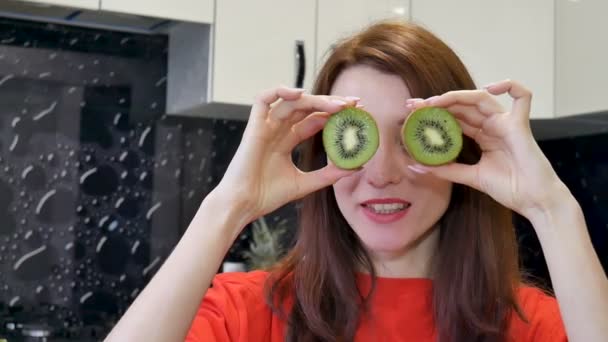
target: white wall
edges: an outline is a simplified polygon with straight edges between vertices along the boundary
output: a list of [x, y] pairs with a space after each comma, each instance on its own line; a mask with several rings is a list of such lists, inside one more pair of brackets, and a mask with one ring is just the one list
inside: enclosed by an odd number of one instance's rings
[[555, 101], [558, 116], [591, 112], [608, 109], [608, 0], [556, 0], [556, 92]]
[[[509, 78], [520, 81], [534, 92], [532, 116], [537, 118], [554, 117], [554, 0], [516, 0], [504, 1], [470, 0], [451, 1], [443, 0], [412, 0], [411, 12], [413, 20], [425, 26], [447, 42], [456, 52], [467, 66], [479, 88], [486, 84]], [[510, 105], [510, 100], [505, 96], [500, 99], [504, 105]]]
[[317, 55], [315, 71], [321, 66], [333, 44], [338, 40], [346, 37], [364, 28], [371, 23], [378, 20], [389, 18], [410, 19], [409, 9], [411, 0], [318, 0], [317, 7]]

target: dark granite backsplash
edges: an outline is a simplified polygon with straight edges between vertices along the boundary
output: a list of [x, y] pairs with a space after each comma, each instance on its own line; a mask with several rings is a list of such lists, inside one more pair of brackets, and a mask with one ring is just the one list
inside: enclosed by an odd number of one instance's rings
[[[178, 241], [205, 195], [217, 184], [238, 145], [245, 122], [165, 116], [167, 61], [167, 37], [160, 35], [138, 35], [4, 19], [0, 19], [0, 323], [9, 320], [33, 324], [44, 324], [77, 341], [86, 337], [101, 338], [150, 279]], [[608, 134], [540, 142], [559, 173], [584, 206], [593, 240], [604, 265], [608, 265], [608, 159], [603, 147], [608, 145]], [[547, 279], [546, 267], [536, 237], [526, 221], [516, 217], [525, 266], [543, 281]], [[295, 219], [293, 207], [287, 206], [268, 216], [271, 223], [287, 221], [287, 226], [293, 226]], [[250, 238], [247, 228], [225, 258], [238, 261]], [[0, 326], [0, 336], [5, 333], [6, 326]]]
[[[150, 279], [177, 242], [204, 196], [216, 185], [239, 142], [245, 123], [238, 121], [169, 117], [164, 115], [166, 91], [167, 59], [167, 36], [137, 35], [4, 19], [0, 20], [0, 322], [13, 321], [32, 324], [45, 324], [76, 339], [103, 335]], [[226, 258], [237, 259], [248, 235], [244, 233]], [[0, 326], [0, 336], [6, 333], [6, 326]]]

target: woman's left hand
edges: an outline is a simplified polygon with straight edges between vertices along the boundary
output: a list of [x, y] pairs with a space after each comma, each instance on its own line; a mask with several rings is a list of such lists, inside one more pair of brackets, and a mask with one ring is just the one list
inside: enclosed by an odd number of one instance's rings
[[[563, 199], [562, 195], [569, 193], [534, 139], [529, 122], [532, 93], [514, 81], [507, 80], [484, 87], [485, 90], [471, 90], [453, 91], [427, 99], [408, 99], [408, 105], [412, 109], [428, 106], [442, 107], [453, 113], [461, 125], [464, 134], [475, 140], [483, 151], [480, 161], [473, 165], [454, 163], [432, 167], [420, 165], [412, 165], [412, 170], [422, 173], [429, 172], [438, 177], [454, 182], [464, 184], [486, 193], [503, 205], [529, 218], [533, 215], [549, 210]], [[508, 93], [513, 99], [511, 111], [505, 111], [493, 95]]]

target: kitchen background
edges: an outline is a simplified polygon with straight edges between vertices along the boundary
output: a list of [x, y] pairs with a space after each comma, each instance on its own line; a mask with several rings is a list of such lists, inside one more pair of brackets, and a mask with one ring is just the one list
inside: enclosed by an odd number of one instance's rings
[[[212, 26], [176, 15], [173, 20], [115, 16], [111, 25], [107, 18], [74, 25], [68, 16], [49, 16], [48, 7], [43, 18], [39, 9], [13, 4], [0, 9], [0, 324], [0, 336], [12, 334], [51, 334], [70, 340], [100, 340], [158, 269], [184, 231], [204, 196], [219, 182], [238, 144], [245, 125], [248, 97], [231, 98], [222, 89], [222, 82], [238, 86], [239, 79], [222, 80], [224, 68], [206, 54], [221, 52], [220, 41], [210, 47], [209, 40], [201, 39]], [[588, 101], [579, 106], [571, 96], [558, 99], [559, 85], [547, 101], [541, 95], [532, 126], [538, 141], [559, 174], [583, 206], [592, 240], [605, 268], [608, 263], [608, 157], [604, 150], [608, 144], [608, 104]], [[295, 203], [270, 214], [246, 229], [226, 256], [225, 271], [246, 266], [255, 267], [261, 262], [244, 257], [252, 242], [263, 239], [266, 226], [273, 233], [284, 232], [278, 241], [287, 249], [296, 219]], [[311, 74], [322, 56], [323, 37], [315, 42], [317, 56], [300, 40], [289, 46], [289, 76], [275, 79], [310, 85]], [[524, 266], [539, 282], [550, 286], [542, 251], [528, 222], [515, 215]], [[397, 16], [411, 16], [416, 7], [393, 7], [398, 1], [388, 1]], [[81, 9], [50, 7], [71, 14], [73, 19], [91, 13]], [[493, 78], [471, 60], [478, 79]], [[202, 62], [214, 64], [198, 71], [188, 68]], [[359, 11], [381, 15], [368, 4]], [[556, 73], [551, 79], [559, 83], [568, 73]], [[253, 83], [244, 73], [244, 90]], [[321, 3], [317, 3], [316, 15], [321, 16]], [[207, 83], [208, 72], [214, 74], [212, 83]], [[606, 76], [606, 67], [596, 72]], [[583, 108], [593, 102], [596, 108]]]

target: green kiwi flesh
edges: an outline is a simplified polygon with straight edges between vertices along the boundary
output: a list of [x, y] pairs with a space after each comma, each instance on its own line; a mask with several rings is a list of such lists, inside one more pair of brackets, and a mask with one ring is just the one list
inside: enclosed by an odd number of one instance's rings
[[409, 115], [402, 128], [402, 139], [405, 147], [411, 157], [421, 164], [432, 166], [440, 165], [449, 163], [455, 160], [461, 152], [463, 144], [463, 137], [462, 130], [459, 124], [452, 114], [445, 109], [436, 107], [424, 107], [416, 110]]
[[324, 148], [327, 155], [334, 165], [342, 169], [355, 169], [360, 167], [372, 158], [379, 146], [379, 134], [377, 124], [371, 115], [366, 111], [359, 108], [352, 107], [348, 107], [330, 116], [323, 129], [322, 135]]

